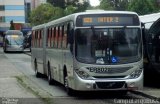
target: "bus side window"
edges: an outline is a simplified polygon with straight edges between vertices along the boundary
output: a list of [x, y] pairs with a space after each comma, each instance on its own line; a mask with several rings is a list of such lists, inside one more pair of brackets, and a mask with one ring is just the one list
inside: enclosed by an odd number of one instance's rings
[[50, 28], [50, 48], [52, 48], [52, 28]]
[[59, 48], [59, 44], [60, 38], [59, 40], [60, 36], [60, 26], [58, 26], [58, 30], [57, 43], [57, 48]]
[[32, 36], [31, 43], [32, 47], [34, 47], [35, 37], [35, 31], [32, 31]]
[[54, 36], [53, 43], [53, 47], [55, 47], [56, 43], [56, 27], [54, 27], [54, 34], [53, 38]]
[[49, 28], [49, 38], [48, 42], [49, 44], [49, 48], [51, 48], [51, 28]]
[[51, 42], [52, 40], [51, 45], [52, 43], [51, 47], [54, 47], [54, 28], [50, 29], [52, 30], [52, 37]]
[[42, 47], [42, 30], [40, 30], [40, 47]]
[[70, 22], [67, 26], [67, 43], [72, 44], [73, 44], [74, 40], [73, 42], [73, 33], [74, 31], [72, 22], [71, 24]]
[[49, 29], [47, 29], [47, 44], [46, 44], [48, 48], [49, 46]]
[[41, 47], [40, 43], [41, 39], [41, 30], [39, 30], [39, 40], [38, 38], [39, 43], [38, 41], [39, 49]]
[[55, 27], [55, 41], [54, 48], [58, 48], [58, 27]]
[[37, 47], [37, 35], [38, 31], [37, 29], [35, 36], [35, 47]]
[[61, 46], [62, 42], [62, 26], [59, 26], [59, 35], [58, 42], [59, 40], [58, 44], [58, 48], [61, 48], [62, 44]]
[[63, 34], [63, 41], [62, 46], [63, 48], [67, 48], [67, 25], [64, 25]]
[[62, 33], [61, 40], [61, 48], [63, 48], [63, 44], [64, 32], [64, 24], [62, 27], [61, 33], [62, 31], [61, 35]]

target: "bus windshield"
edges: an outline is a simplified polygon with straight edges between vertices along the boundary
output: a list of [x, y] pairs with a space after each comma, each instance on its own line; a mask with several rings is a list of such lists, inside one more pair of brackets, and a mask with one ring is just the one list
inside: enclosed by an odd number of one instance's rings
[[23, 36], [21, 35], [8, 35], [6, 38], [7, 44], [10, 45], [23, 45]]
[[80, 29], [76, 29], [75, 35], [76, 41], [75, 53], [76, 57], [77, 60], [84, 63], [101, 64], [119, 64], [132, 62], [139, 61], [141, 58], [142, 54], [141, 45], [142, 45], [141, 40], [140, 29], [138, 28], [102, 28], [104, 29], [96, 28], [78, 28]]

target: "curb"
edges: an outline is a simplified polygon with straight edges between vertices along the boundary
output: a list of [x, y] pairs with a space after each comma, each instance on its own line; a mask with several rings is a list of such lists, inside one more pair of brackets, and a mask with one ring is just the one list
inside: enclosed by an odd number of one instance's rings
[[131, 93], [136, 94], [141, 96], [146, 97], [150, 99], [154, 99], [160, 102], [160, 98], [155, 96], [150, 95], [140, 91], [130, 91]]

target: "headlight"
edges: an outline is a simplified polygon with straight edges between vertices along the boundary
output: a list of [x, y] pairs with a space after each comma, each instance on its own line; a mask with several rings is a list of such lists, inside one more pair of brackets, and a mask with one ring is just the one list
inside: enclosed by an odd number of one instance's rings
[[90, 75], [84, 71], [80, 69], [76, 69], [75, 71], [78, 75], [80, 78], [85, 79], [89, 79], [90, 77]]
[[137, 78], [141, 75], [142, 71], [143, 70], [136, 70], [131, 74], [129, 75], [129, 79], [132, 79]]

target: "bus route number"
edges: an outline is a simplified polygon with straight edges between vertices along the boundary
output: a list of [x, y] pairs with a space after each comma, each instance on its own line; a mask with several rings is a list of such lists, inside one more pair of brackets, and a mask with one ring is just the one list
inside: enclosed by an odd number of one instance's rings
[[90, 17], [86, 18], [83, 19], [84, 23], [92, 23], [92, 18], [88, 18]]
[[119, 22], [119, 18], [117, 17], [99, 17], [98, 20], [98, 22], [109, 22], [107, 23], [115, 22]]

